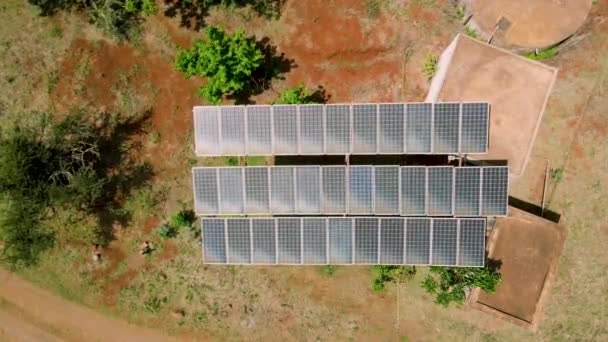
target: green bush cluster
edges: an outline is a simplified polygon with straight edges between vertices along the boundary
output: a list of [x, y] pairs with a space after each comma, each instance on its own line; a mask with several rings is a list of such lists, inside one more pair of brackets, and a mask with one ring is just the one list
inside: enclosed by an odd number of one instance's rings
[[422, 281], [422, 286], [426, 292], [435, 296], [436, 303], [446, 306], [453, 302], [460, 304], [464, 303], [466, 296], [466, 290], [477, 288], [489, 293], [494, 293], [501, 280], [501, 274], [487, 267], [481, 268], [440, 267], [430, 267], [430, 274]]
[[427, 80], [430, 81], [434, 76], [437, 70], [438, 66], [439, 59], [438, 59], [437, 55], [432, 54], [428, 54], [425, 59], [424, 61], [423, 68], [423, 72]]
[[244, 90], [251, 82], [253, 72], [262, 66], [265, 56], [253, 38], [246, 37], [243, 30], [239, 30], [232, 35], [226, 34], [222, 28], [217, 26], [210, 26], [205, 28], [206, 40], [197, 40], [190, 49], [179, 49], [175, 62], [175, 69], [184, 73], [186, 78], [197, 76], [205, 77], [208, 83], [200, 88], [198, 95], [213, 104], [219, 104], [225, 94], [234, 94]]
[[320, 103], [319, 99], [315, 95], [314, 91], [311, 90], [306, 87], [302, 81], [296, 87], [287, 89], [281, 93], [277, 99], [272, 104], [307, 104]]
[[526, 57], [532, 60], [544, 60], [549, 59], [554, 57], [557, 53], [558, 52], [556, 47], [551, 48], [547, 49], [537, 52], [539, 53], [534, 52], [530, 53]]
[[169, 223], [165, 223], [160, 226], [157, 231], [157, 235], [164, 240], [176, 237], [181, 229], [185, 229], [194, 230], [195, 226], [194, 224], [196, 220], [195, 213], [191, 210], [181, 210], [172, 216]]
[[385, 283], [397, 280], [404, 280], [409, 279], [414, 276], [416, 272], [416, 268], [413, 266], [400, 266], [380, 265], [372, 266], [372, 271], [375, 277], [373, 281], [372, 289], [376, 292], [382, 291], [385, 287]]

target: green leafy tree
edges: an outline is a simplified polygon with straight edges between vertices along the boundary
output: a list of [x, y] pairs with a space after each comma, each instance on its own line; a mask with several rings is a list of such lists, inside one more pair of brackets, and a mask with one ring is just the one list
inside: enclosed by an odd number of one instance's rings
[[205, 29], [206, 40], [197, 40], [191, 49], [179, 49], [175, 63], [176, 70], [184, 73], [187, 79], [195, 75], [207, 78], [207, 84], [200, 88], [198, 95], [213, 104], [219, 104], [224, 94], [233, 94], [244, 90], [252, 82], [252, 73], [262, 66], [264, 59], [263, 51], [256, 45], [255, 39], [246, 37], [244, 31], [240, 30], [231, 35], [226, 34], [222, 28], [217, 26], [210, 26]]
[[281, 93], [277, 99], [272, 104], [305, 104], [322, 103], [323, 101], [319, 99], [313, 91], [305, 87], [304, 82], [299, 82], [297, 87], [287, 89]]
[[501, 274], [487, 267], [481, 268], [440, 267], [430, 267], [430, 273], [421, 284], [426, 292], [435, 296], [436, 303], [446, 306], [453, 302], [460, 304], [464, 303], [466, 296], [466, 291], [475, 288], [479, 288], [484, 291], [490, 293], [494, 293], [501, 280]]

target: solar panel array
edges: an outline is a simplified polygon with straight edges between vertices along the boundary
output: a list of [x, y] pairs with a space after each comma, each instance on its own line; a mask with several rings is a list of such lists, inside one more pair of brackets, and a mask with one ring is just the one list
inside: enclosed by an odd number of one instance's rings
[[449, 266], [484, 267], [486, 220], [482, 218], [444, 218], [352, 217], [333, 218], [319, 217], [306, 217], [304, 218], [231, 218], [227, 219], [201, 218], [203, 247], [203, 262], [210, 264], [256, 264], [261, 265], [288, 264], [380, 264], [399, 265], [403, 264]]
[[389, 103], [383, 104], [278, 105], [234, 106], [194, 106], [195, 141], [197, 156], [284, 155], [376, 154], [474, 154], [487, 152], [488, 140], [489, 105], [485, 103]]
[[396, 166], [276, 166], [271, 167], [197, 167], [193, 169], [195, 201], [195, 210], [198, 215], [258, 215], [279, 214], [330, 215], [334, 214], [424, 216], [507, 216], [508, 196], [508, 167]]

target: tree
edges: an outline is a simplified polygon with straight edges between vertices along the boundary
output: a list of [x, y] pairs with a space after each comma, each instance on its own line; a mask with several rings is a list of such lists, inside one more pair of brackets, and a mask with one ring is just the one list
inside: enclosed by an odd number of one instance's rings
[[237, 93], [244, 90], [252, 80], [251, 75], [263, 65], [264, 56], [262, 51], [256, 44], [254, 39], [246, 37], [244, 31], [240, 30], [231, 35], [227, 35], [221, 27], [211, 26], [205, 28], [206, 40], [197, 40], [192, 48], [186, 49], [180, 48], [175, 61], [175, 67], [177, 71], [184, 72], [186, 79], [195, 76], [207, 77], [207, 84], [200, 88], [198, 95], [213, 104], [219, 104], [225, 94]]
[[430, 273], [421, 284], [427, 293], [435, 295], [437, 303], [441, 305], [446, 306], [453, 302], [460, 304], [464, 303], [466, 296], [466, 291], [475, 288], [479, 288], [484, 291], [490, 293], [494, 293], [501, 280], [501, 274], [494, 270], [487, 267], [480, 268], [442, 267], [430, 267]]
[[17, 124], [14, 128], [3, 133], [0, 137], [0, 238], [4, 243], [2, 251], [2, 259], [8, 262], [12, 267], [29, 266], [36, 263], [41, 252], [53, 246], [54, 240], [53, 232], [47, 229], [43, 223], [54, 206], [64, 206], [77, 210], [89, 210], [100, 201], [107, 180], [101, 171], [99, 145], [100, 135], [91, 124], [84, 120], [81, 113], [73, 113], [66, 116], [62, 121], [55, 123], [45, 113], [30, 116], [39, 118], [32, 124]]
[[272, 104], [301, 104], [324, 103], [323, 99], [319, 99], [318, 94], [305, 87], [304, 82], [299, 82], [297, 87], [287, 89], [281, 93], [277, 99]]

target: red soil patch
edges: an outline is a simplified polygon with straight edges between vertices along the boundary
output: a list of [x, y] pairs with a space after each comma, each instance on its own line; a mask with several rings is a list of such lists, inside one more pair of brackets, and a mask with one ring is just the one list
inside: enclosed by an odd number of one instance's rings
[[160, 260], [171, 260], [175, 257], [176, 253], [176, 248], [175, 244], [171, 241], [165, 241], [164, 244], [164, 248], [163, 252], [159, 255]]
[[159, 226], [161, 220], [157, 217], [150, 217], [145, 223], [142, 229], [143, 233], [146, 234], [150, 233], [153, 229]]
[[108, 247], [101, 251], [103, 261], [108, 263], [106, 267], [102, 269], [93, 272], [93, 279], [101, 279], [105, 278], [112, 273], [117, 269], [120, 263], [126, 256], [124, 252], [120, 249], [112, 247]]

